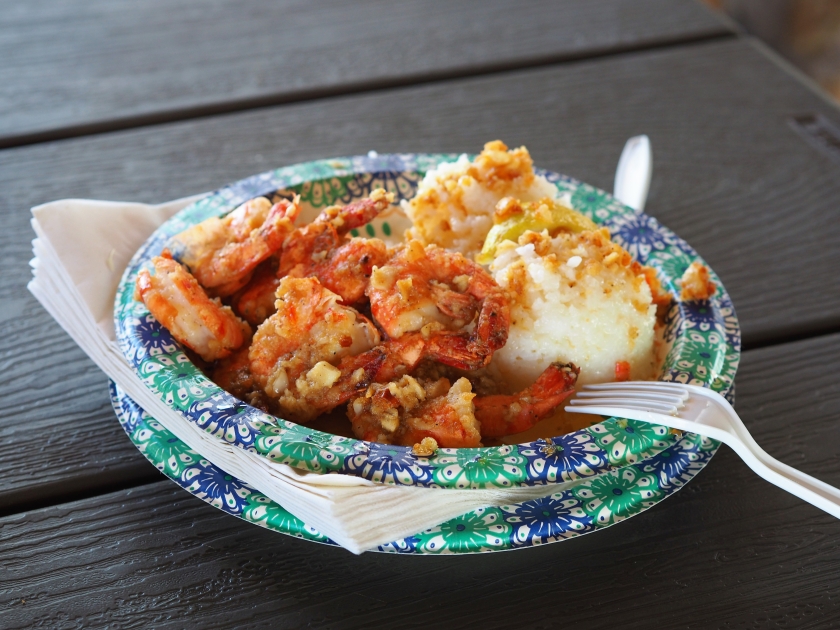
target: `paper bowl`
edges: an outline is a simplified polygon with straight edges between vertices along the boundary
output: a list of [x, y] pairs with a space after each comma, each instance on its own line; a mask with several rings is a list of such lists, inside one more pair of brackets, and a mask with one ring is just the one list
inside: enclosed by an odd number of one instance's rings
[[[709, 438], [686, 436], [653, 457], [594, 478], [586, 479], [542, 498], [513, 504], [476, 509], [416, 534], [378, 546], [375, 551], [390, 553], [421, 555], [469, 554], [520, 549], [557, 542], [601, 530], [637, 515], [679, 490], [702, 469], [715, 452], [717, 444]], [[164, 474], [186, 491], [223, 512], [272, 531], [314, 542], [338, 546], [331, 539], [305, 523], [255, 488], [209, 462], [163, 427], [112, 382], [111, 387], [112, 404], [123, 428], [140, 452]]]
[[[170, 237], [207, 217], [223, 215], [254, 196], [276, 197], [293, 191], [301, 195], [303, 220], [312, 220], [321, 208], [337, 203], [346, 204], [381, 186], [402, 199], [411, 198], [425, 172], [442, 162], [457, 159], [457, 155], [433, 154], [366, 155], [315, 161], [277, 169], [236, 182], [190, 205], [160, 227], [135, 254], [125, 271], [116, 296], [115, 319], [118, 342], [126, 358], [149, 389], [183, 417], [219, 439], [272, 460], [312, 472], [357, 475], [376, 482], [446, 488], [500, 488], [571, 481], [619, 471], [655, 458], [679, 442], [700, 449], [705, 442], [691, 433], [680, 438], [665, 427], [613, 418], [568, 434], [521, 444], [478, 448], [440, 449], [431, 457], [415, 457], [410, 448], [368, 442], [330, 434], [268, 415], [231, 396], [208, 379], [187, 357], [182, 348], [133, 295], [138, 270], [149, 265]], [[703, 385], [730, 397], [740, 354], [740, 333], [734, 309], [721, 281], [712, 273], [718, 291], [710, 301], [674, 303], [666, 320], [665, 341], [669, 348], [660, 380]], [[656, 269], [665, 288], [678, 295], [677, 281], [691, 262], [701, 259], [687, 243], [649, 216], [623, 205], [606, 193], [564, 175], [537, 170], [562, 191], [571, 195], [573, 206], [609, 231], [638, 261]], [[405, 218], [384, 215], [363, 230], [369, 235], [388, 238], [403, 231]]]

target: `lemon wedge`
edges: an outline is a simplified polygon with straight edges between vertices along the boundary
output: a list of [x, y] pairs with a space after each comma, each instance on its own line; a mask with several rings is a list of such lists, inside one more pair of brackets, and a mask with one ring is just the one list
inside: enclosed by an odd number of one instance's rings
[[509, 240], [517, 242], [520, 236], [527, 231], [541, 232], [546, 229], [552, 236], [563, 229], [575, 233], [597, 229], [596, 224], [582, 214], [551, 199], [545, 198], [535, 202], [522, 203], [515, 199], [507, 197], [499, 200], [494, 215], [494, 225], [489, 232], [482, 249], [476, 260], [481, 264], [488, 264], [493, 261], [498, 246], [504, 241]]

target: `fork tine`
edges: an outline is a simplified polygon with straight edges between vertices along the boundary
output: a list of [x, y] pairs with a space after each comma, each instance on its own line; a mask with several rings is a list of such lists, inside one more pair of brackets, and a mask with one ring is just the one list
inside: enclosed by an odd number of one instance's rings
[[634, 401], [624, 398], [613, 398], [605, 397], [603, 398], [594, 398], [582, 400], [574, 399], [566, 407], [567, 410], [573, 412], [577, 409], [588, 407], [615, 407], [645, 411], [652, 411], [669, 414], [675, 414], [678, 406], [662, 402], [640, 401]]
[[630, 400], [645, 401], [668, 403], [679, 406], [684, 406], [685, 398], [675, 394], [668, 395], [657, 393], [639, 392], [623, 393], [610, 390], [603, 390], [599, 391], [582, 391], [578, 393], [575, 398], [581, 400], [586, 399], [603, 397], [607, 395], [612, 396], [616, 396], [620, 394], [622, 399]]
[[678, 396], [683, 400], [687, 400], [690, 395], [688, 390], [676, 384], [671, 385], [661, 381], [642, 382], [638, 381], [624, 382], [608, 383], [584, 385], [580, 391], [599, 391], [605, 393], [660, 393], [674, 396]]

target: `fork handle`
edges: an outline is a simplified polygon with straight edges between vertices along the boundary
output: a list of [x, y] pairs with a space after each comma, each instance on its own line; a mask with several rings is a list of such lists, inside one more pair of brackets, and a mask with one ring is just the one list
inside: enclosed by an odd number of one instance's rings
[[840, 490], [775, 459], [765, 452], [755, 441], [740, 421], [737, 426], [724, 426], [684, 420], [676, 417], [652, 412], [612, 407], [585, 406], [567, 408], [575, 412], [601, 415], [607, 417], [621, 417], [653, 423], [692, 433], [700, 434], [724, 443], [734, 450], [754, 472], [771, 483], [808, 502], [837, 518], [840, 518]]
[[798, 470], [774, 458], [761, 448], [739, 419], [730, 425], [715, 425], [683, 420], [662, 414], [650, 413], [651, 417], [655, 416], [655, 421], [661, 424], [689, 432], [698, 433], [725, 443], [737, 453], [747, 466], [764, 479], [830, 514], [836, 518], [840, 518], [840, 490]]
[[769, 482], [810, 503], [835, 517], [840, 519], [840, 490], [830, 485], [800, 471], [772, 457], [756, 445], [751, 448], [735, 436], [732, 440], [724, 440], [742, 459], [752, 470]]
[[765, 480], [810, 503], [835, 517], [840, 519], [840, 490], [798, 470], [772, 457], [760, 447], [740, 420], [729, 426], [705, 424], [701, 422], [690, 422], [662, 414], [650, 413], [658, 423], [685, 431], [699, 433], [725, 443], [739, 455], [744, 463]]

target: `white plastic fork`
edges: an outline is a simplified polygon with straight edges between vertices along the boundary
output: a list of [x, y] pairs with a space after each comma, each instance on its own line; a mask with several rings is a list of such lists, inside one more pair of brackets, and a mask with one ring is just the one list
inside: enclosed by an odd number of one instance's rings
[[646, 134], [628, 138], [618, 162], [614, 182], [614, 189], [613, 196], [621, 202], [639, 211], [644, 210], [652, 175], [652, 153], [650, 140]]
[[569, 412], [586, 413], [644, 421], [706, 436], [724, 443], [733, 449], [751, 469], [766, 480], [840, 519], [840, 490], [801, 472], [771, 457], [756, 443], [733, 408], [723, 397], [712, 390], [696, 386], [665, 382], [628, 381], [584, 386], [566, 408]]

